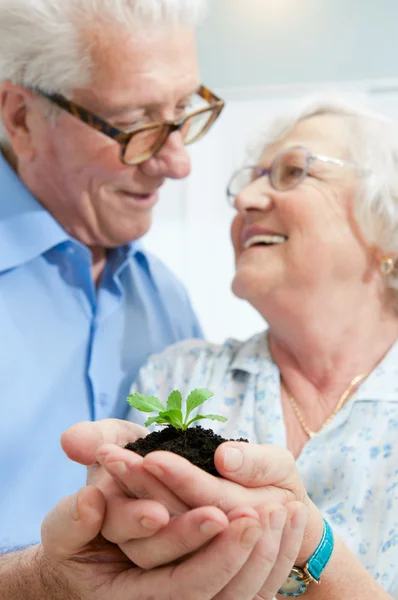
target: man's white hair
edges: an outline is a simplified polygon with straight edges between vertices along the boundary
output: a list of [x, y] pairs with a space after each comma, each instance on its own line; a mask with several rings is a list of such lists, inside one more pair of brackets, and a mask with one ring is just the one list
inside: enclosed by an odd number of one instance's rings
[[[102, 20], [110, 24], [114, 23], [131, 28], [139, 28], [146, 25], [159, 27], [179, 25], [195, 26], [203, 14], [206, 0], [0, 0], [0, 82], [7, 81], [29, 88], [39, 88], [49, 92], [68, 94], [75, 88], [90, 85], [91, 57], [89, 45], [83, 43], [82, 32]], [[6, 140], [6, 134], [0, 121], [0, 142]]]
[[[360, 168], [358, 191], [355, 200], [355, 216], [364, 239], [369, 245], [379, 248], [382, 252], [398, 257], [398, 125], [385, 116], [372, 111], [349, 98], [343, 97], [334, 91], [327, 94], [318, 95], [303, 100], [291, 114], [275, 118], [265, 133], [266, 147], [287, 137], [297, 123], [319, 115], [334, 115], [341, 116], [346, 126], [346, 144], [349, 158], [355, 162]], [[398, 310], [398, 259], [395, 257], [395, 267], [392, 273], [385, 278], [387, 286], [394, 290], [396, 307]], [[264, 136], [261, 144], [256, 146], [256, 158], [257, 160], [264, 150]]]

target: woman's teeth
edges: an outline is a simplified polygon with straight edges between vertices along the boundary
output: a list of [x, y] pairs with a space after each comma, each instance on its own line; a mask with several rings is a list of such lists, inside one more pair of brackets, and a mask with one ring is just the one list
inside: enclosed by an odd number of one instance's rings
[[247, 240], [244, 245], [244, 249], [247, 249], [255, 245], [265, 244], [263, 245], [281, 244], [287, 240], [287, 236], [277, 235], [255, 235]]

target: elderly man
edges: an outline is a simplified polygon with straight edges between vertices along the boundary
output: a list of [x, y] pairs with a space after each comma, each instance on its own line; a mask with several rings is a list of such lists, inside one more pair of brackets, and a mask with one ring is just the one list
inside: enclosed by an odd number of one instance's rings
[[84, 470], [66, 459], [58, 443], [62, 432], [75, 422], [112, 417], [123, 418], [129, 384], [147, 356], [180, 339], [202, 335], [185, 290], [161, 262], [146, 252], [138, 240], [148, 231], [159, 188], [167, 178], [179, 179], [188, 175], [191, 165], [184, 145], [199, 139], [217, 118], [224, 104], [199, 83], [192, 25], [200, 14], [201, 0], [173, 1], [45, 0], [0, 0], [0, 90], [2, 123], [0, 165], [0, 327], [2, 343], [0, 353], [0, 477], [0, 548], [7, 550], [39, 541], [41, 519], [62, 497], [84, 485]]

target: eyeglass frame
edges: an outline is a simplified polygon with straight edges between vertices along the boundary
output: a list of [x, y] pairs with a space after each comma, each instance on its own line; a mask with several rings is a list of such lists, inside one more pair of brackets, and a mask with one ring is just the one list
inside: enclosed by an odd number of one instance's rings
[[[201, 98], [208, 102], [208, 106], [202, 107], [185, 115], [180, 119], [173, 120], [155, 121], [142, 126], [130, 132], [126, 132], [118, 128], [77, 103], [66, 98], [60, 94], [51, 94], [37, 88], [35, 92], [67, 112], [77, 119], [99, 132], [112, 139], [121, 145], [121, 151], [120, 158], [123, 163], [129, 166], [134, 166], [141, 163], [155, 155], [164, 146], [170, 134], [180, 130], [188, 119], [194, 117], [199, 114], [212, 111], [212, 115], [204, 128], [190, 141], [183, 145], [188, 145], [197, 141], [204, 135], [219, 116], [225, 105], [224, 101], [203, 85], [200, 85], [196, 92]], [[167, 129], [163, 136], [159, 135], [159, 141], [149, 155], [138, 161], [133, 163], [127, 162], [124, 160], [127, 148], [132, 138], [138, 134], [153, 129], [159, 128], [159, 132], [162, 131], [161, 127]]]
[[[331, 163], [343, 168], [344, 166], [355, 168], [361, 171], [360, 167], [353, 161], [352, 161], [330, 157], [323, 155], [313, 154], [306, 148], [302, 146], [292, 146], [281, 151], [275, 156], [269, 168], [263, 168], [258, 166], [246, 165], [235, 171], [231, 177], [227, 186], [226, 192], [228, 203], [232, 206], [235, 199], [240, 192], [240, 191], [236, 194], [231, 193], [229, 189], [233, 180], [237, 174], [245, 169], [253, 169], [257, 177], [250, 183], [253, 183], [262, 177], [267, 176], [270, 184], [272, 188], [279, 192], [289, 191], [300, 185], [304, 179], [308, 176], [310, 165], [316, 160], [326, 163]], [[285, 188], [279, 188], [275, 186], [272, 177], [272, 170], [276, 161], [283, 155], [294, 150], [303, 150], [306, 156], [306, 160], [302, 175], [300, 177], [293, 185]]]

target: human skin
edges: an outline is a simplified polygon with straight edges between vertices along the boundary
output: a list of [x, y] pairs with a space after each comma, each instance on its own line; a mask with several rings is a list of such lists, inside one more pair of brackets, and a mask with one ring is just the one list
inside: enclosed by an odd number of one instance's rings
[[[46, 118], [43, 111], [43, 99], [33, 92], [10, 82], [3, 82], [0, 87], [0, 101], [3, 121], [8, 133], [9, 145], [6, 154], [18, 172], [19, 176], [35, 197], [42, 203], [69, 234], [91, 249], [97, 280], [105, 264], [107, 249], [121, 246], [143, 236], [151, 225], [152, 211], [158, 200], [158, 190], [167, 178], [178, 179], [186, 177], [190, 171], [190, 161], [179, 132], [174, 132], [160, 151], [140, 165], [128, 166], [120, 161], [120, 145], [62, 110], [54, 121]], [[142, 30], [140, 36], [124, 27], [108, 25], [93, 32], [88, 26], [84, 32], [85, 40], [92, 46], [93, 68], [91, 85], [85, 88], [75, 89], [68, 97], [121, 129], [128, 130], [148, 120], [176, 119], [189, 110], [190, 100], [199, 84], [199, 77], [193, 29], [180, 26], [176, 29]]]

